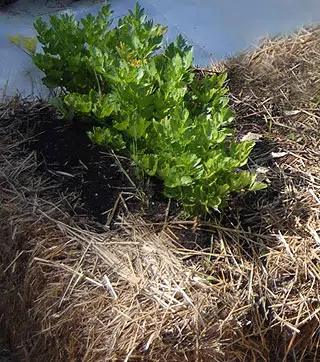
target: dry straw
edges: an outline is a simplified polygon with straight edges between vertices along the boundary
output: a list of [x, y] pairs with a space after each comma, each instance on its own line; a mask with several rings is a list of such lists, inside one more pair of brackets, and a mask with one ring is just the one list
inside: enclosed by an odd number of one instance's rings
[[25, 139], [33, 136], [31, 128], [21, 126], [43, 111], [44, 104], [17, 102], [4, 106], [1, 111], [0, 144], [1, 227], [2, 247], [0, 252], [3, 295], [1, 309], [13, 344], [20, 349], [20, 357], [27, 361], [238, 361], [319, 361], [320, 323], [319, 283], [320, 279], [320, 140], [320, 29], [307, 29], [291, 37], [264, 40], [257, 50], [213, 66], [213, 70], [227, 69], [238, 138], [253, 138], [258, 142], [249, 164], [270, 185], [266, 191], [234, 199], [219, 220], [197, 226], [210, 233], [212, 242], [206, 249], [188, 250], [179, 245], [179, 231], [191, 224], [180, 220], [164, 220], [166, 226], [148, 225], [143, 219], [130, 215], [118, 217], [116, 231], [95, 232], [92, 224], [70, 218], [63, 209], [66, 196], [57, 196], [52, 189], [55, 185], [37, 170], [37, 155], [23, 150]]

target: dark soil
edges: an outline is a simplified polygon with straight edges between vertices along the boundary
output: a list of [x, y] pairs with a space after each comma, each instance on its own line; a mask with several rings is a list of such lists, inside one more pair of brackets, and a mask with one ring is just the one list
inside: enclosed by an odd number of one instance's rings
[[[80, 122], [68, 122], [57, 119], [53, 113], [52, 117], [47, 118], [36, 123], [34, 131], [37, 136], [30, 144], [30, 148], [36, 151], [39, 156], [39, 169], [50, 174], [52, 179], [59, 184], [59, 191], [63, 194], [74, 195], [74, 201], [69, 205], [73, 212], [77, 214], [84, 214], [95, 219], [104, 225], [107, 220], [108, 214], [113, 208], [121, 192], [135, 193], [135, 189], [128, 179], [115, 162], [115, 158], [103, 148], [93, 145], [87, 135], [88, 127]], [[127, 160], [121, 159], [122, 166], [126, 171], [130, 173], [130, 165]], [[139, 208], [138, 199], [134, 208]]]
[[[170, 220], [177, 217], [181, 211], [180, 205], [172, 201], [170, 205], [170, 211], [168, 215], [168, 199], [162, 194], [163, 184], [155, 179], [144, 181], [136, 177], [136, 172], [129, 159], [117, 155], [119, 161], [105, 148], [92, 144], [87, 133], [92, 127], [81, 121], [67, 121], [59, 119], [55, 110], [47, 105], [40, 103], [34, 106], [36, 109], [31, 117], [25, 114], [25, 120], [21, 122], [20, 131], [28, 140], [26, 152], [36, 151], [38, 162], [38, 171], [54, 185], [54, 192], [59, 193], [59, 199], [65, 199], [64, 207], [70, 215], [89, 219], [103, 226], [110, 220], [115, 221], [118, 213], [130, 212], [141, 216], [148, 222], [161, 225], [166, 218]], [[187, 228], [177, 228], [176, 232], [183, 245], [189, 248], [196, 249], [210, 246], [211, 234], [199, 230], [195, 232], [191, 226]], [[114, 226], [112, 221], [110, 227]]]

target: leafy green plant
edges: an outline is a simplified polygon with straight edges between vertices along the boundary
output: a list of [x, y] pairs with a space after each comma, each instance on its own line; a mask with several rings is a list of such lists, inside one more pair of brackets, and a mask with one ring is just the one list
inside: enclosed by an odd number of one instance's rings
[[169, 197], [181, 201], [188, 216], [207, 213], [224, 205], [230, 194], [236, 191], [261, 189], [266, 186], [255, 181], [255, 175], [241, 169], [246, 163], [255, 142], [233, 142], [230, 127], [233, 118], [228, 103], [225, 74], [197, 78], [192, 70], [193, 55], [192, 50], [180, 35], [175, 42], [165, 46], [163, 38], [166, 28], [147, 20], [142, 8], [137, 4], [134, 10], [119, 20], [117, 26], [111, 27], [112, 12], [110, 6], [103, 7], [96, 17], [90, 15], [78, 22], [71, 15], [51, 16], [49, 25], [39, 19], [35, 24], [38, 40], [43, 46], [43, 52], [31, 54], [34, 62], [45, 74], [44, 83], [49, 87], [60, 87], [64, 93], [56, 103], [65, 114], [80, 114], [89, 118], [94, 126], [89, 136], [93, 142], [126, 153], [146, 174], [163, 179], [165, 194]]

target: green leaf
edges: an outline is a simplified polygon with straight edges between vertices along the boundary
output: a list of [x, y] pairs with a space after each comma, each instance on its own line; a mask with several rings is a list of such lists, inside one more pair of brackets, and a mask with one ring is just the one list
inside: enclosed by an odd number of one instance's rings
[[68, 106], [73, 108], [78, 112], [86, 114], [90, 113], [92, 109], [92, 103], [91, 98], [89, 95], [76, 93], [72, 93], [65, 96], [64, 101]]
[[52, 98], [49, 102], [51, 105], [55, 106], [60, 113], [60, 117], [59, 118], [63, 119], [72, 120], [74, 117], [74, 112], [72, 108], [66, 106], [66, 105], [64, 102], [62, 97], [57, 96], [57, 97]]
[[94, 127], [92, 131], [88, 132], [88, 135], [92, 142], [98, 145], [101, 145], [107, 147], [112, 143], [112, 137], [110, 129], [98, 127]]
[[247, 189], [250, 191], [256, 191], [261, 190], [267, 188], [267, 184], [266, 184], [262, 182], [255, 182]]
[[100, 120], [103, 120], [111, 115], [114, 109], [114, 107], [108, 95], [102, 95], [98, 96], [96, 101], [94, 102], [91, 95], [92, 105], [92, 110], [93, 114]]
[[133, 114], [133, 118], [129, 121], [129, 125], [127, 129], [126, 128], [126, 133], [133, 139], [138, 139], [144, 136], [148, 127], [150, 126], [151, 122], [141, 117], [139, 117], [135, 118]]
[[112, 129], [98, 127], [94, 127], [92, 131], [88, 132], [88, 135], [92, 142], [99, 145], [107, 147], [112, 146], [117, 150], [122, 150], [126, 148], [126, 145], [121, 134]]
[[169, 176], [164, 180], [166, 188], [179, 188], [184, 186], [188, 186], [193, 184], [193, 180], [190, 176], [184, 175], [180, 175], [176, 173], [174, 169], [173, 169]]
[[184, 67], [186, 68], [190, 68], [192, 64], [193, 60], [193, 54], [191, 50], [187, 51], [185, 55], [183, 60], [184, 62]]
[[192, 184], [193, 183], [193, 179], [189, 176], [181, 176], [180, 181], [181, 186], [187, 186]]
[[149, 154], [145, 154], [137, 156], [139, 155], [134, 156], [134, 159], [137, 164], [145, 171], [151, 176], [152, 176], [156, 175], [157, 171], [157, 168], [159, 160], [157, 155]]

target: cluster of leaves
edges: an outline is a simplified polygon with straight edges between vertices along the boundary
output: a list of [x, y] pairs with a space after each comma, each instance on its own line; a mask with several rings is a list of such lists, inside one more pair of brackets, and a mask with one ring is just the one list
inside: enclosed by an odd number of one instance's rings
[[129, 154], [133, 161], [147, 174], [163, 179], [165, 195], [181, 201], [188, 215], [199, 215], [221, 207], [231, 192], [247, 189], [256, 190], [265, 186], [255, 181], [255, 175], [239, 169], [246, 164], [254, 142], [233, 143], [229, 126], [232, 120], [225, 86], [226, 74], [197, 78], [192, 70], [193, 53], [182, 37], [178, 36], [175, 42], [165, 46], [163, 39], [167, 29], [148, 20], [138, 3], [134, 10], [119, 20], [117, 26], [111, 27], [112, 12], [110, 6], [104, 6], [96, 16], [90, 15], [78, 22], [71, 15], [54, 16], [50, 18], [50, 25], [38, 19], [35, 26], [43, 51], [32, 55], [34, 63], [45, 73], [44, 83], [49, 87], [64, 89], [63, 104], [74, 112], [88, 117], [93, 122], [93, 128], [89, 135], [93, 142]]

